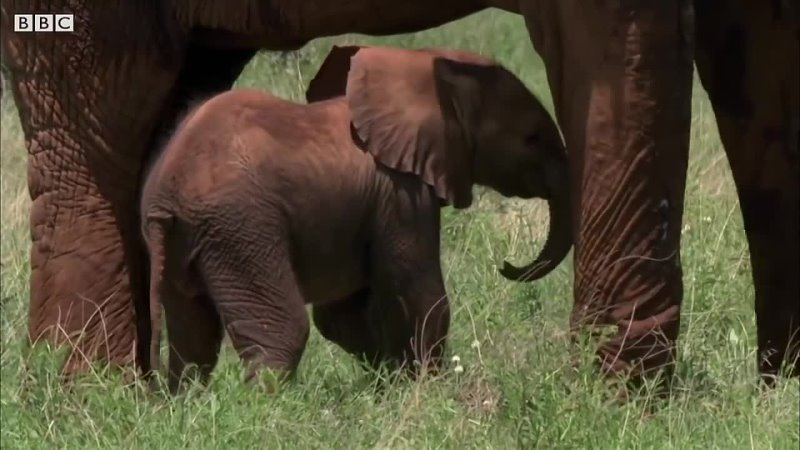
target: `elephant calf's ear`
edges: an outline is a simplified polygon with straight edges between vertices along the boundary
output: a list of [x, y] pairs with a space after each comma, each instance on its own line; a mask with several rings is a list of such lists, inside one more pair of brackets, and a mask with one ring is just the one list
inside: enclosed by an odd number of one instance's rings
[[434, 62], [434, 74], [442, 106], [455, 116], [461, 126], [469, 128], [475, 124], [477, 113], [481, 105], [481, 86], [487, 84], [493, 78], [494, 66], [479, 65], [441, 58], [437, 58]]
[[443, 116], [433, 74], [433, 60], [437, 56], [428, 52], [373, 47], [358, 52], [352, 59], [352, 67], [349, 73], [346, 95], [353, 125], [368, 152], [382, 165], [400, 172], [415, 174], [425, 183], [432, 187], [438, 197], [457, 208], [466, 208], [472, 201], [469, 155], [459, 140], [462, 133], [455, 129], [449, 118]]
[[345, 95], [348, 74], [350, 69], [350, 63], [351, 57], [364, 47], [356, 46], [336, 46], [334, 45], [326, 58], [321, 65], [317, 73], [310, 82], [306, 94], [306, 99], [307, 103], [311, 103], [325, 100]]

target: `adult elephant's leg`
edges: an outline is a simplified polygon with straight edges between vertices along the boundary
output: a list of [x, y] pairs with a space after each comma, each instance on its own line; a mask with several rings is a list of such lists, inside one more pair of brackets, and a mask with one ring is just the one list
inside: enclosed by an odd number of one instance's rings
[[655, 369], [664, 368], [671, 372], [679, 324], [679, 311], [682, 298], [680, 239], [689, 138], [692, 73], [692, 36], [691, 5], [687, 2], [582, 2], [577, 0], [523, 1], [523, 12], [534, 46], [545, 62], [559, 124], [563, 130], [571, 162], [575, 219], [575, 265], [574, 306], [571, 322], [574, 330], [587, 329], [599, 339], [599, 360], [605, 372], [628, 372], [636, 379], [654, 374]]
[[[159, 125], [172, 122], [184, 99], [196, 92], [207, 93], [214, 84], [224, 90], [235, 78], [227, 56], [215, 60], [212, 51], [208, 61], [186, 65], [210, 69], [199, 78], [181, 74], [180, 90], [174, 88], [185, 57], [183, 51], [165, 57], [154, 49], [139, 48], [135, 54], [108, 52], [100, 56], [87, 33], [80, 33], [70, 38], [50, 38], [17, 33], [4, 38], [4, 56], [13, 77], [13, 88], [30, 155], [28, 171], [32, 206], [31, 297], [29, 311], [29, 338], [69, 343], [72, 349], [64, 370], [67, 376], [82, 369], [89, 362], [100, 359], [121, 367], [137, 362], [144, 371], [149, 370], [146, 339], [136, 340], [137, 335], [149, 336], [146, 294], [146, 260], [138, 232], [138, 181], [147, 150], [153, 146]], [[11, 11], [3, 11], [4, 22]], [[200, 61], [199, 51], [193, 57]]]
[[[9, 32], [3, 39], [5, 61], [12, 74], [12, 87], [28, 149], [28, 188], [32, 200], [30, 220], [32, 238], [29, 319], [29, 337], [34, 341], [41, 339], [68, 344], [72, 348], [64, 371], [69, 376], [93, 360], [102, 359], [119, 366], [129, 365], [144, 355], [136, 343], [137, 322], [148, 318], [139, 316], [134, 299], [144, 296], [143, 271], [145, 262], [138, 245], [137, 181], [147, 141], [152, 134], [158, 113], [169, 94], [177, 69], [138, 54], [112, 58], [97, 54], [96, 47], [84, 29], [68, 37]], [[3, 9], [3, 20], [9, 20], [10, 11]], [[84, 20], [76, 13], [76, 24], [86, 24]]]
[[[169, 101], [159, 117], [158, 127], [148, 148], [152, 156], [156, 155], [160, 146], [164, 144], [182, 116], [191, 106], [217, 93], [230, 89], [246, 65], [257, 51], [246, 49], [221, 49], [190, 43], [186, 51], [185, 60], [175, 84]], [[143, 171], [142, 176], [146, 175]]]
[[724, 3], [696, 0], [697, 67], [703, 84], [709, 94], [737, 188], [750, 250], [754, 281], [757, 322], [759, 370], [767, 383], [772, 384], [785, 358], [796, 375], [800, 373], [800, 363], [797, 359], [800, 348], [800, 310], [798, 280], [800, 269], [798, 184], [800, 180], [798, 165], [798, 143], [800, 139], [800, 115], [798, 55], [798, 15], [792, 15], [786, 2], [753, 2], [731, 1]]

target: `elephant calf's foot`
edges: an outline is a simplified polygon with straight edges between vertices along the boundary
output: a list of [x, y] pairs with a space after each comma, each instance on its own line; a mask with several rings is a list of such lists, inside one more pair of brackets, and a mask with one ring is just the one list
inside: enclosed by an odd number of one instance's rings
[[257, 386], [268, 394], [274, 394], [278, 393], [282, 385], [295, 378], [297, 366], [299, 362], [299, 356], [296, 361], [290, 364], [271, 362], [264, 359], [249, 360], [244, 362], [246, 368], [245, 381], [246, 384]]
[[[204, 386], [208, 384], [214, 366], [207, 364], [199, 365], [192, 363], [186, 365], [179, 369], [171, 368], [169, 373], [168, 386], [170, 394], [174, 395], [180, 392], [185, 388], [193, 383], [197, 383]], [[156, 386], [157, 384], [154, 380], [151, 386]]]
[[275, 393], [283, 383], [293, 379], [305, 349], [309, 334], [309, 324], [306, 316], [299, 317], [305, 317], [305, 321], [298, 320], [284, 323], [280, 326], [272, 325], [279, 330], [269, 333], [262, 332], [271, 325], [252, 322], [239, 323], [228, 327], [230, 336], [234, 347], [237, 351], [245, 368], [245, 382], [249, 384], [257, 384], [264, 388], [268, 393]]
[[428, 356], [422, 357], [408, 356], [404, 362], [403, 365], [408, 376], [413, 379], [418, 379], [422, 377], [435, 377], [441, 375], [443, 372], [443, 362], [441, 357], [434, 357]]

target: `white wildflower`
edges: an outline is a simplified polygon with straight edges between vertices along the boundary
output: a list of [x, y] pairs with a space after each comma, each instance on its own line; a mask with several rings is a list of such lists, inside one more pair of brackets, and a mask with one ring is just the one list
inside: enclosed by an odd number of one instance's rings
[[460, 365], [455, 365], [457, 366], [453, 369], [455, 374], [460, 374], [464, 372], [464, 368], [463, 366], [459, 364]]
[[480, 347], [480, 343], [476, 338], [471, 344], [471, 348], [476, 349]]
[[734, 344], [738, 344], [740, 340], [738, 335], [732, 327], [729, 332], [729, 334], [728, 338], [730, 342]]
[[460, 361], [460, 357], [458, 355], [454, 355], [451, 359], [452, 362], [455, 363], [459, 363]]

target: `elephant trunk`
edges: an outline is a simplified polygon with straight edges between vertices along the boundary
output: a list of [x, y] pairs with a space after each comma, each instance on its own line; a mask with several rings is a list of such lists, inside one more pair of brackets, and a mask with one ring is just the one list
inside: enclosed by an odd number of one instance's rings
[[549, 224], [548, 235], [543, 248], [537, 258], [529, 264], [518, 268], [506, 261], [500, 271], [502, 276], [513, 281], [533, 281], [543, 277], [552, 271], [565, 259], [573, 244], [572, 233], [572, 213], [567, 178], [561, 175], [557, 188], [551, 190], [551, 194], [548, 199], [549, 215]]

